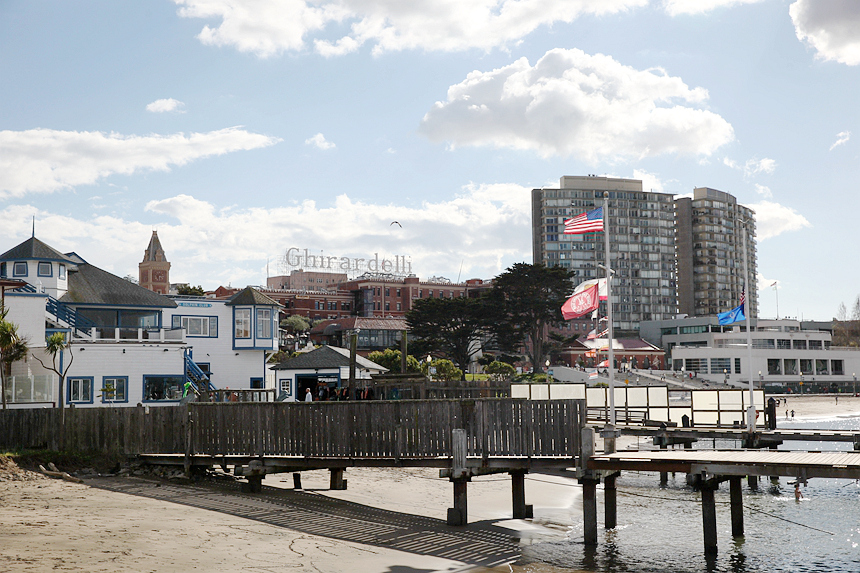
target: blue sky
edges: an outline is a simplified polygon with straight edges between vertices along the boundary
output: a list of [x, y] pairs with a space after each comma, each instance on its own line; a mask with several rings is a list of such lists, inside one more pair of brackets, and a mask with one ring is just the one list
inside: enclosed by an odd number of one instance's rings
[[828, 320], [860, 293], [860, 272], [855, 241], [860, 133], [860, 1], [844, 0], [194, 0], [39, 2], [4, 0], [0, 10], [0, 251], [28, 238], [35, 215], [37, 237], [119, 275], [135, 274], [152, 230], [156, 228], [172, 264], [171, 281], [215, 286], [262, 284], [289, 247], [305, 247], [334, 256], [408, 255], [419, 277], [490, 278], [514, 262], [531, 260], [529, 198], [532, 187], [557, 186], [560, 176], [594, 174], [642, 178], [647, 189], [683, 195], [702, 185], [729, 192], [757, 211], [761, 316], [776, 316], [775, 280], [779, 282], [779, 315]]

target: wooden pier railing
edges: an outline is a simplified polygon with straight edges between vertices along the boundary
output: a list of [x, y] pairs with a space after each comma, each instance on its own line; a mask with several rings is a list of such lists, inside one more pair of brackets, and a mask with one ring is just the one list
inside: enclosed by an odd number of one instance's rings
[[291, 456], [321, 458], [376, 458], [389, 459], [451, 457], [453, 429], [466, 430], [469, 457], [576, 457], [580, 451], [581, 429], [585, 423], [584, 401], [574, 400], [536, 401], [491, 398], [471, 400], [424, 400], [282, 403], [274, 402], [197, 403], [168, 407], [88, 408], [66, 409], [64, 429], [60, 428], [59, 409], [0, 410], [0, 449], [46, 448], [134, 455], [147, 453], [222, 456]]

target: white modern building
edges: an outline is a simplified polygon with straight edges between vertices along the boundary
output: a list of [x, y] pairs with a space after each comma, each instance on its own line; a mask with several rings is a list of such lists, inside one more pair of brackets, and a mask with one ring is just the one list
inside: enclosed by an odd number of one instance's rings
[[828, 391], [855, 392], [856, 375], [860, 373], [860, 349], [836, 347], [831, 345], [832, 333], [826, 330], [804, 328], [797, 320], [771, 320], [751, 319], [752, 361], [751, 363], [745, 322], [729, 325], [720, 325], [716, 317], [694, 317], [643, 323], [641, 332], [643, 338], [666, 349], [672, 369], [716, 381], [725, 381], [733, 385], [748, 384], [751, 376], [756, 386], [780, 387], [795, 392], [823, 392]]
[[[27, 340], [30, 351], [28, 358], [11, 364], [4, 395], [10, 408], [54, 407], [60, 398], [58, 374], [40, 364], [36, 358], [66, 374], [61, 400], [65, 406], [90, 407], [107, 405], [174, 404], [181, 400], [187, 381], [201, 387], [241, 389], [264, 388], [266, 372], [265, 361], [277, 348], [277, 303], [249, 287], [226, 301], [180, 297], [174, 300], [153, 292], [92, 265], [75, 253], [62, 254], [33, 236], [0, 256], [0, 278], [24, 283], [23, 287], [6, 289], [3, 294], [9, 320], [17, 325], [19, 334]], [[71, 344], [56, 356], [56, 363], [45, 351], [45, 339], [60, 331]]]

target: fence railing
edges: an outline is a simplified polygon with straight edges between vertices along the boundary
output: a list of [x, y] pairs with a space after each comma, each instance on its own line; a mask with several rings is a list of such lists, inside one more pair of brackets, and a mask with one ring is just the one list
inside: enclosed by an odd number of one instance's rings
[[[172, 407], [102, 408], [66, 409], [63, 449], [135, 455], [144, 453], [255, 456], [301, 456], [315, 458], [432, 458], [452, 456], [452, 429], [466, 429], [468, 455], [480, 457], [576, 457], [580, 449], [581, 429], [585, 423], [584, 403], [576, 400], [534, 401], [507, 399], [484, 399], [476, 400], [426, 400], [289, 403], [281, 402], [193, 403]], [[0, 410], [0, 449], [46, 448], [60, 449], [60, 411], [56, 409]]]

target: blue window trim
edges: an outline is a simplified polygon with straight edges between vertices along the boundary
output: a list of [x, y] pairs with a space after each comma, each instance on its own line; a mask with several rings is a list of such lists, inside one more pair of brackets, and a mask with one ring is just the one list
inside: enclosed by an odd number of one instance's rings
[[[272, 319], [273, 313], [271, 308], [263, 307], [265, 308], [257, 308], [255, 307], [253, 312], [254, 316], [254, 327], [255, 339], [268, 340], [272, 338], [273, 336]], [[259, 316], [260, 311], [266, 311], [267, 309], [269, 312], [269, 336], [263, 336], [259, 335], [259, 330], [261, 326]]]
[[[102, 376], [102, 397], [101, 399], [102, 403], [108, 403], [112, 404], [119, 403], [128, 403], [129, 391], [129, 376]], [[125, 398], [121, 400], [116, 399], [112, 400], [105, 400], [104, 393], [105, 383], [107, 379], [120, 379], [125, 381]]]
[[58, 279], [63, 280], [65, 280], [67, 275], [66, 272], [66, 265], [61, 263], [58, 266]]
[[[65, 399], [67, 404], [93, 404], [94, 394], [94, 376], [71, 376], [66, 379], [66, 392]], [[88, 380], [90, 385], [90, 400], [81, 400], [71, 401], [71, 386], [73, 380]]]
[[[254, 325], [254, 308], [250, 306], [246, 307], [233, 307], [233, 315], [232, 328], [233, 340], [252, 340], [255, 334]], [[236, 335], [236, 315], [238, 310], [247, 310], [249, 313], [249, 335], [246, 337], [240, 337]]]
[[[37, 277], [53, 277], [53, 266], [50, 262], [40, 261], [37, 264]], [[47, 264], [48, 270], [47, 274], [42, 273], [42, 266]]]
[[146, 382], [148, 378], [158, 377], [160, 378], [173, 377], [183, 380], [182, 384], [180, 384], [180, 388], [184, 385], [185, 377], [185, 373], [181, 374], [142, 374], [142, 403], [176, 403], [180, 402], [181, 398], [173, 400], [164, 399], [160, 400], [145, 399]]
[[210, 321], [209, 333], [212, 331], [211, 322], [214, 321], [215, 327], [215, 335], [208, 334], [204, 335], [192, 335], [185, 331], [186, 338], [219, 338], [218, 321], [218, 315], [200, 315], [178, 314], [174, 314], [171, 318], [171, 328], [181, 328], [182, 324], [182, 318], [208, 318]]
[[7, 278], [7, 263], [5, 262], [0, 262], [0, 278]]
[[[13, 262], [13, 277], [28, 277], [28, 266], [27, 262]], [[24, 272], [19, 274], [18, 270], [19, 265], [24, 265]]]
[[[251, 377], [250, 379], [250, 383], [249, 388], [252, 389], [265, 389], [265, 379], [262, 377]], [[257, 387], [253, 386], [255, 382], [259, 382], [260, 385]]]

